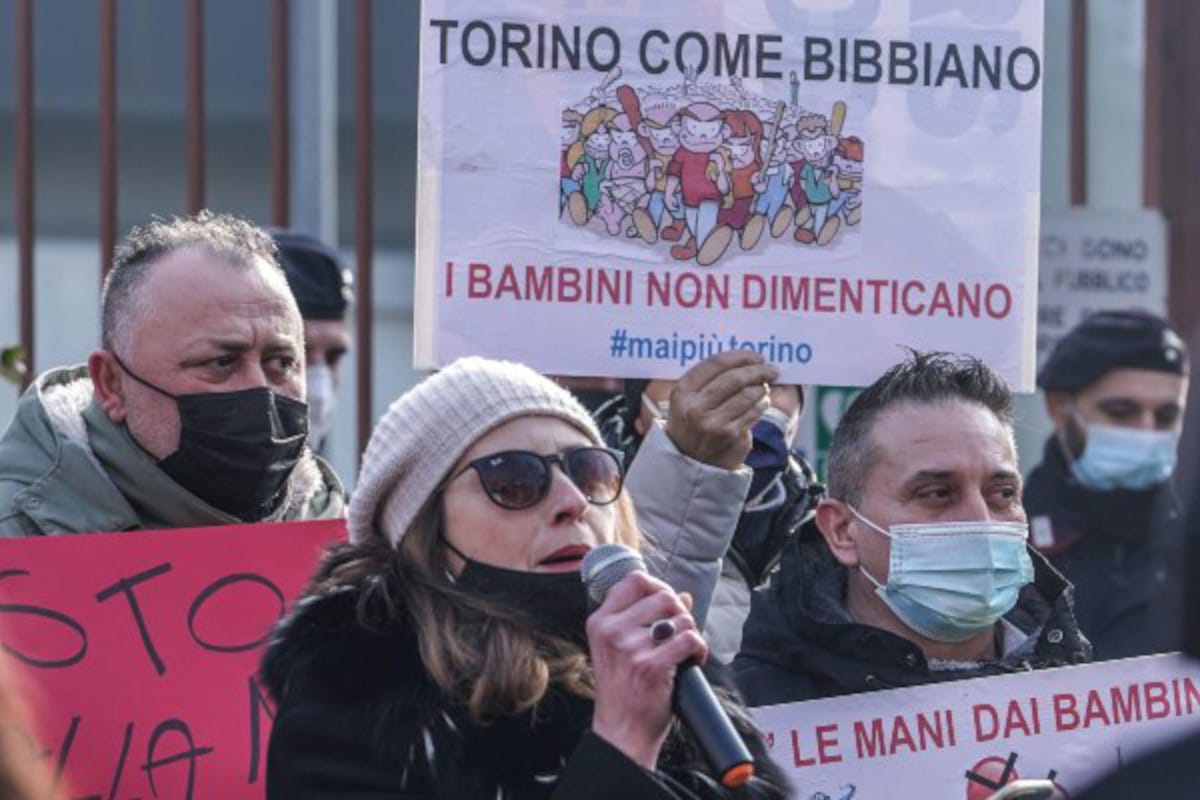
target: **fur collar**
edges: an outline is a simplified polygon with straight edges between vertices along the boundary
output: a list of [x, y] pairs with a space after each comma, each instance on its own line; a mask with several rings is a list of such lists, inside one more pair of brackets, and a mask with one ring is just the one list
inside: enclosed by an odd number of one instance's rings
[[[346, 589], [301, 600], [292, 615], [281, 623], [264, 659], [260, 677], [280, 707], [276, 725], [293, 708], [322, 709], [330, 728], [342, 729], [364, 761], [394, 771], [397, 788], [438, 797], [546, 797], [571, 751], [563, 743], [578, 741], [590, 722], [591, 702], [552, 691], [533, 714], [504, 719], [485, 726], [472, 722], [463, 708], [449, 702], [425, 673], [414, 632], [401, 620], [372, 631], [356, 622], [357, 590]], [[272, 761], [288, 758], [273, 750]]]
[[[593, 703], [552, 689], [532, 713], [481, 725], [470, 720], [463, 708], [448, 701], [428, 677], [420, 658], [416, 638], [402, 610], [394, 621], [372, 632], [357, 621], [358, 590], [348, 588], [304, 598], [278, 627], [262, 665], [261, 678], [279, 706], [275, 729], [290, 725], [288, 716], [295, 714], [306, 728], [315, 725], [336, 733], [336, 751], [355, 753], [356, 766], [392, 774], [398, 790], [431, 797], [545, 798], [552, 792], [559, 773], [590, 724]], [[761, 764], [761, 775], [744, 794], [715, 794], [702, 788], [714, 786], [688, 736], [673, 732], [663, 750], [661, 769], [680, 787], [689, 787], [680, 797], [782, 798], [786, 782], [768, 758], [744, 709], [727, 705], [727, 710]], [[287, 774], [294, 757], [272, 740], [270, 762], [279, 774]]]

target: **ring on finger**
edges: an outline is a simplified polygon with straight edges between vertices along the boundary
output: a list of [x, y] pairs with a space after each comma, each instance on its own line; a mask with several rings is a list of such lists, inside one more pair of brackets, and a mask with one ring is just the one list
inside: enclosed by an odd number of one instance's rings
[[657, 644], [662, 643], [672, 638], [677, 632], [677, 627], [674, 621], [670, 619], [661, 619], [653, 624], [650, 629], [650, 635], [652, 640]]

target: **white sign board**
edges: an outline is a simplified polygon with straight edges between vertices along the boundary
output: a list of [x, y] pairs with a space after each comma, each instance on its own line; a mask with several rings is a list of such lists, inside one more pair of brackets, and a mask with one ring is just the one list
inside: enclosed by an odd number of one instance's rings
[[1039, 366], [1062, 337], [1091, 313], [1102, 310], [1139, 309], [1167, 316], [1168, 248], [1166, 224], [1160, 212], [1152, 209], [1113, 211], [1079, 209], [1042, 215], [1037, 352]]
[[788, 383], [867, 384], [902, 356], [899, 345], [978, 354], [1018, 387], [1032, 387], [1035, 330], [1042, 86], [1043, 5], [1039, 0], [917, 0], [880, 3], [664, 0], [616, 3], [587, 0], [425, 0], [422, 7], [415, 361], [426, 368], [469, 354], [514, 358], [554, 374], [674, 377], [712, 353], [736, 347], [754, 349], [779, 366]]
[[986, 800], [1001, 786], [1018, 778], [1051, 778], [1067, 798], [1159, 744], [1200, 730], [1200, 664], [1172, 654], [1068, 668], [1024, 673], [752, 709], [766, 735], [776, 762], [789, 773], [800, 800], [892, 800], [900, 796], [926, 800]]

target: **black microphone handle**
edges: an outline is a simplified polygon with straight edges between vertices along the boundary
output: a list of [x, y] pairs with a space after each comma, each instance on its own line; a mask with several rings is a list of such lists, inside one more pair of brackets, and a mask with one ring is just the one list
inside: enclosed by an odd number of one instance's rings
[[[704, 755], [719, 782], [729, 788], [739, 787], [754, 775], [754, 760], [695, 661], [687, 661], [677, 669], [672, 700], [673, 709]], [[594, 606], [599, 606], [610, 589], [633, 571], [645, 571], [645, 565], [639, 554], [621, 544], [606, 544], [594, 548], [585, 555], [581, 568], [581, 576]]]
[[673, 706], [676, 714], [690, 733], [705, 756], [713, 773], [723, 785], [733, 787], [745, 782], [753, 773], [753, 757], [723, 708], [701, 669], [693, 660], [680, 665], [676, 675], [673, 699]]

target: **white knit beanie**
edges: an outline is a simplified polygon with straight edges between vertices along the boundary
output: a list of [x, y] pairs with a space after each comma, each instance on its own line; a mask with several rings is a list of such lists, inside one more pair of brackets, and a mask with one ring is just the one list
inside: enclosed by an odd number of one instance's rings
[[516, 417], [534, 414], [558, 417], [575, 426], [599, 446], [603, 442], [593, 419], [571, 393], [523, 364], [465, 356], [418, 384], [392, 403], [372, 433], [362, 461], [361, 472], [353, 492], [348, 517], [350, 540], [360, 544], [381, 533], [396, 546], [424, 504], [464, 453], [488, 431]]

